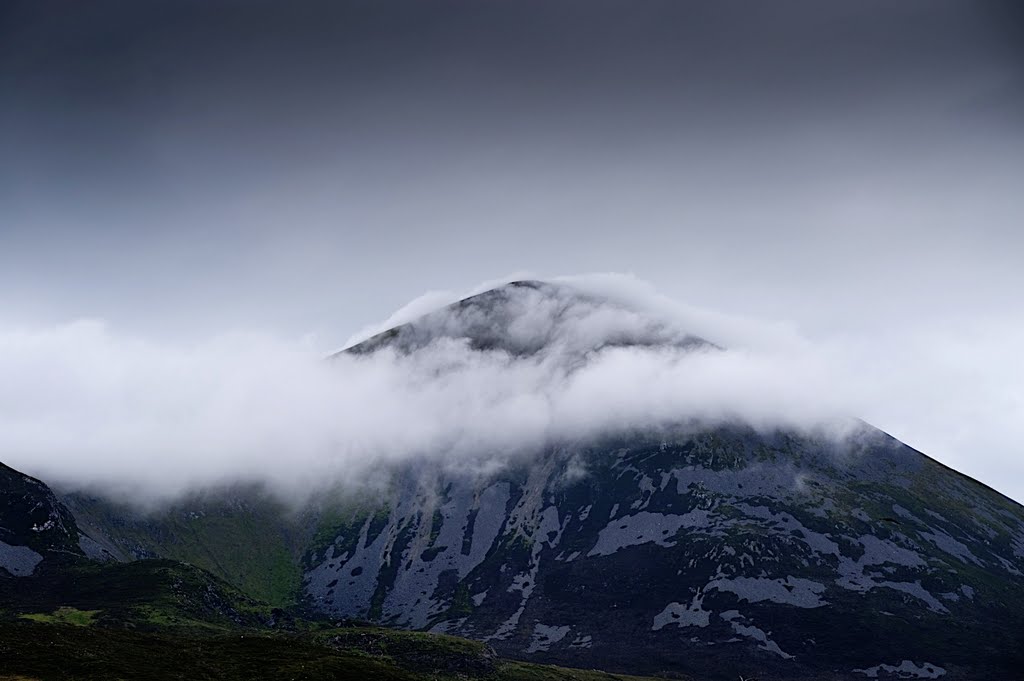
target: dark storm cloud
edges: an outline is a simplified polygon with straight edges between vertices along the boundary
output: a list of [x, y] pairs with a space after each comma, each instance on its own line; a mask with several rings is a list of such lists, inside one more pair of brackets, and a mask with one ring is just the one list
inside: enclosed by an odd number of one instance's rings
[[139, 169], [188, 183], [173, 163], [163, 165], [151, 136], [161, 134], [191, 150], [197, 167], [236, 170], [239, 157], [267, 164], [345, 152], [358, 153], [428, 142], [424, 137], [438, 135], [443, 141], [482, 142], [478, 136], [568, 136], [578, 138], [659, 133], [683, 123], [742, 128], [799, 124], [810, 118], [880, 107], [892, 115], [919, 106], [957, 107], [1004, 91], [1000, 70], [1011, 51], [1014, 12], [999, 5], [923, 1], [894, 3], [741, 2], [341, 2], [172, 2], [20, 3], [6, 9], [2, 52], [8, 135], [19, 149], [31, 149], [44, 171], [89, 172], [132, 180], [127, 171]]

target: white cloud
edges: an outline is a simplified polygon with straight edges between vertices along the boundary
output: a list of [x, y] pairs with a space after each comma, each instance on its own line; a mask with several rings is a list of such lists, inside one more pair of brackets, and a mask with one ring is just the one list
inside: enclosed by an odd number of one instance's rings
[[[0, 327], [0, 461], [62, 485], [104, 487], [137, 499], [163, 499], [195, 486], [234, 481], [264, 482], [291, 498], [327, 485], [360, 482], [377, 464], [420, 457], [483, 466], [500, 465], [508, 456], [535, 451], [552, 438], [583, 438], [602, 429], [654, 426], [667, 421], [741, 419], [758, 427], [814, 425], [848, 415], [864, 417], [929, 452], [932, 445], [955, 465], [970, 456], [986, 462], [986, 480], [1021, 498], [1024, 475], [1016, 461], [998, 460], [1007, 440], [1023, 436], [1024, 402], [1006, 381], [987, 373], [986, 349], [998, 354], [1024, 341], [1019, 328], [980, 338], [919, 336], [866, 340], [846, 338], [811, 344], [791, 326], [737, 318], [676, 304], [634, 278], [605, 275], [558, 280], [563, 286], [541, 292], [515, 288], [497, 316], [471, 309], [431, 314], [417, 322], [410, 353], [386, 349], [367, 356], [340, 355], [328, 362], [307, 343], [250, 333], [229, 334], [194, 344], [172, 344], [122, 335], [99, 322], [85, 321], [50, 328]], [[454, 298], [436, 292], [418, 299], [390, 317], [383, 327], [408, 321]], [[463, 335], [501, 339], [498, 348], [473, 350]], [[680, 346], [689, 333], [729, 348]]]

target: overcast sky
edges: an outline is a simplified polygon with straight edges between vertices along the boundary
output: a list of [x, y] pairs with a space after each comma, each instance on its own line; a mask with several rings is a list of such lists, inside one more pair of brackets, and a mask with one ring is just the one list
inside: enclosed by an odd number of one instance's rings
[[116, 333], [183, 344], [242, 329], [312, 341], [327, 350], [429, 289], [461, 291], [520, 270], [549, 275], [612, 271], [634, 273], [677, 301], [735, 316], [788, 324], [802, 337], [879, 376], [878, 400], [864, 417], [918, 448], [1024, 500], [1024, 375], [1020, 368], [1024, 321], [1024, 3], [977, 0], [710, 2], [665, 1], [271, 2], [264, 0], [69, 3], [29, 0], [0, 7], [0, 324], [43, 328], [82, 318], [103, 319]]

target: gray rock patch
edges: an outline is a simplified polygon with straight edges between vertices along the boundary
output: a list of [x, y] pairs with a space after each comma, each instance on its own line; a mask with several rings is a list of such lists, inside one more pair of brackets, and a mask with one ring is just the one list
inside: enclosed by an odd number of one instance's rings
[[709, 625], [711, 612], [702, 609], [703, 594], [697, 593], [689, 604], [681, 604], [677, 602], [669, 603], [653, 620], [652, 630], [657, 631], [672, 624], [682, 627], [696, 626], [702, 628]]
[[43, 560], [43, 556], [26, 546], [16, 546], [0, 541], [0, 568], [17, 577], [31, 576], [39, 563]]
[[563, 640], [570, 630], [570, 626], [552, 626], [539, 623], [535, 624], [530, 644], [524, 651], [526, 654], [544, 651], [548, 651], [552, 645]]
[[600, 531], [596, 545], [587, 553], [588, 557], [610, 555], [623, 548], [652, 542], [664, 547], [673, 547], [676, 543], [670, 539], [683, 527], [695, 528], [708, 526], [708, 511], [701, 509], [696, 509], [682, 515], [641, 512], [611, 521]]
[[79, 547], [82, 551], [89, 559], [100, 562], [107, 562], [115, 560], [114, 556], [109, 553], [104, 547], [87, 535], [80, 534], [78, 543]]
[[592, 636], [588, 634], [586, 635], [580, 634], [570, 643], [569, 648], [586, 649], [592, 647]]
[[920, 536], [936, 545], [941, 550], [959, 559], [964, 562], [970, 562], [980, 566], [984, 566], [983, 562], [976, 557], [968, 548], [967, 546], [941, 530], [936, 530], [935, 532], [927, 533], [921, 533]]
[[880, 673], [884, 672], [888, 676], [895, 676], [901, 679], [913, 678], [926, 679], [936, 679], [946, 674], [946, 669], [926, 662], [919, 666], [910, 660], [903, 660], [900, 665], [881, 664], [865, 669], [853, 669], [852, 672], [862, 674], [869, 678], [879, 678]]
[[789, 576], [785, 579], [777, 579], [738, 577], [729, 579], [720, 577], [708, 583], [704, 590], [715, 590], [734, 593], [740, 598], [751, 603], [766, 601], [804, 608], [817, 608], [828, 604], [819, 597], [826, 590], [824, 585], [810, 580]]

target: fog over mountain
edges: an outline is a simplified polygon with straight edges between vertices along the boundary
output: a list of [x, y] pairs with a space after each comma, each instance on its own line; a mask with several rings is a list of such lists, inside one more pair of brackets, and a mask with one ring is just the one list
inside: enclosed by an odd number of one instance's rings
[[387, 326], [413, 322], [402, 342], [366, 354], [359, 345], [326, 358], [312, 343], [257, 334], [233, 333], [198, 343], [169, 343], [127, 335], [93, 320], [48, 328], [8, 328], [0, 332], [0, 369], [6, 378], [0, 390], [0, 446], [10, 464], [71, 488], [89, 487], [152, 503], [196, 488], [235, 482], [262, 482], [288, 500], [299, 501], [332, 485], [369, 485], [380, 464], [422, 458], [488, 470], [506, 465], [511, 457], [535, 454], [548, 444], [590, 438], [606, 433], [684, 423], [704, 426], [737, 421], [765, 430], [781, 427], [815, 430], [839, 438], [857, 416], [894, 418], [898, 383], [878, 371], [898, 358], [857, 357], [856, 348], [812, 344], [788, 327], [723, 316], [673, 303], [644, 282], [629, 277], [606, 275], [568, 278], [536, 286], [503, 287], [500, 303], [465, 312], [458, 306], [438, 308], [442, 295], [415, 302], [386, 321]]

